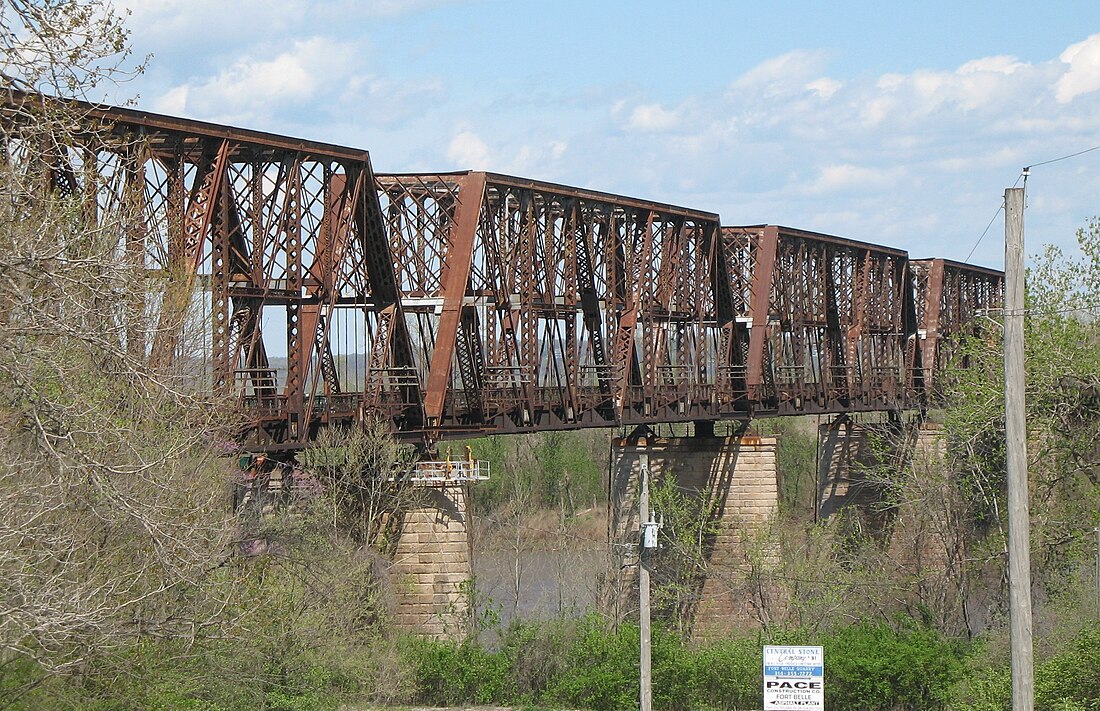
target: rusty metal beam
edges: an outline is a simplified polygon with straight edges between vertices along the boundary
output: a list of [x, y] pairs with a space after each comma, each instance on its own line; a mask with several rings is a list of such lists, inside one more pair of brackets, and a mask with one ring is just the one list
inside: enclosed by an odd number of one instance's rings
[[[49, 189], [77, 198], [91, 219], [104, 219], [125, 204], [140, 204], [143, 220], [123, 237], [127, 261], [148, 263], [148, 282], [134, 286], [145, 304], [160, 304], [158, 335], [126, 333], [128, 346], [169, 364], [184, 346], [183, 316], [198, 310], [198, 353], [178, 360], [176, 366], [206, 366], [200, 380], [235, 395], [249, 421], [241, 442], [254, 449], [291, 450], [306, 445], [323, 426], [381, 417], [406, 439], [432, 439], [489, 433], [716, 420], [760, 416], [922, 407], [960, 337], [974, 330], [977, 316], [999, 306], [1004, 283], [999, 272], [943, 260], [910, 260], [903, 250], [777, 225], [721, 227], [717, 214], [658, 202], [494, 173], [374, 175], [366, 151], [124, 109], [72, 103], [99, 129], [109, 127], [119, 144], [61, 150], [49, 160]], [[23, 94], [0, 109], [0, 122], [17, 121]], [[283, 351], [287, 355], [285, 372], [272, 365]]]
[[750, 399], [759, 401], [763, 399], [764, 375], [764, 362], [772, 295], [772, 288], [779, 235], [778, 227], [769, 225], [763, 228], [756, 248], [755, 269], [752, 276], [751, 323], [748, 350], [746, 383]]
[[471, 173], [457, 179], [460, 186], [455, 214], [455, 222], [441, 280], [441, 293], [443, 301], [426, 388], [424, 407], [428, 426], [439, 425], [450, 382], [451, 369], [461, 317], [463, 301], [470, 276], [471, 261], [485, 193], [486, 175], [482, 173]]

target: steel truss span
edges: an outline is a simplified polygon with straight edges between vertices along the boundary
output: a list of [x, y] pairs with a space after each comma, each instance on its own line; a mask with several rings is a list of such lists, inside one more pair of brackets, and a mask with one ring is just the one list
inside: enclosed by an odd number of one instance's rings
[[127, 254], [143, 254], [149, 277], [142, 287], [159, 326], [141, 338], [146, 357], [187, 368], [215, 394], [234, 398], [246, 420], [241, 441], [251, 450], [292, 450], [308, 444], [322, 427], [382, 417], [406, 440], [434, 440], [492, 433], [926, 407], [938, 396], [939, 374], [955, 353], [954, 343], [1002, 303], [1002, 273], [939, 259], [911, 260], [900, 250], [776, 225], [725, 227], [715, 213], [492, 173], [373, 174], [368, 152], [131, 110], [80, 104], [89, 118], [108, 126], [118, 142], [58, 149], [49, 169], [55, 190], [82, 195], [99, 216], [136, 205], [141, 224], [127, 234]]

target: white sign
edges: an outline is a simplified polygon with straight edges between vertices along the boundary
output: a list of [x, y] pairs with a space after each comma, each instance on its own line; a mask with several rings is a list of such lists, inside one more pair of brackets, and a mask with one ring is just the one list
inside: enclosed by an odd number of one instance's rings
[[823, 665], [823, 648], [819, 646], [765, 646], [763, 653], [763, 707], [765, 711], [824, 711]]

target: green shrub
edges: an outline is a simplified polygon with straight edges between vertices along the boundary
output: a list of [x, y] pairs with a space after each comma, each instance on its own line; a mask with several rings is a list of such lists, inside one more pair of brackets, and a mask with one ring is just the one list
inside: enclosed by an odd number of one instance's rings
[[454, 705], [503, 703], [515, 697], [515, 685], [511, 665], [505, 654], [484, 649], [472, 641], [458, 643], [418, 639], [408, 639], [404, 651], [406, 662], [412, 666], [417, 702], [446, 706]]
[[617, 630], [609, 630], [604, 621], [594, 615], [579, 620], [576, 635], [564, 650], [565, 662], [559, 675], [548, 684], [545, 701], [567, 707], [589, 709], [633, 709], [638, 707], [638, 666], [639, 630], [636, 625], [623, 625]]
[[963, 674], [964, 647], [959, 643], [946, 639], [933, 630], [923, 629], [896, 631], [883, 624], [858, 624], [839, 629], [821, 640], [825, 650], [825, 672], [826, 706], [832, 711], [889, 711], [895, 709], [942, 709], [948, 703], [952, 686]]
[[504, 634], [501, 640], [502, 650], [511, 661], [518, 700], [527, 703], [534, 703], [545, 697], [549, 686], [566, 668], [565, 649], [572, 644], [577, 634], [577, 623], [575, 619], [558, 619], [535, 624], [514, 623]]
[[1008, 711], [1011, 706], [1011, 679], [1008, 667], [996, 668], [983, 667], [969, 670], [966, 675], [952, 690], [952, 700], [948, 707], [953, 711]]
[[1035, 694], [1037, 711], [1061, 711], [1065, 710], [1100, 711], [1100, 626], [1094, 626], [1079, 633], [1063, 651], [1037, 665], [1035, 671]]
[[654, 629], [652, 637], [652, 688], [655, 708], [673, 711], [687, 711], [700, 708], [696, 701], [698, 689], [697, 658], [692, 649], [676, 634], [658, 629]]
[[696, 665], [695, 698], [700, 706], [727, 709], [752, 709], [761, 707], [762, 697], [762, 645], [757, 638], [744, 638], [722, 640], [703, 646], [695, 651]]

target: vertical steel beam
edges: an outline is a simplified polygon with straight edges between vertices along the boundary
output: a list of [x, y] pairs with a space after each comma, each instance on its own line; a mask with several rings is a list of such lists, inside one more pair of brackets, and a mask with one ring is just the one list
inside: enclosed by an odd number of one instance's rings
[[611, 399], [611, 384], [607, 376], [608, 360], [605, 346], [603, 317], [600, 307], [600, 298], [596, 286], [595, 256], [599, 253], [598, 247], [601, 240], [599, 230], [602, 226], [605, 232], [602, 239], [606, 239], [609, 226], [593, 217], [586, 219], [578, 216], [579, 223], [575, 232], [576, 244], [575, 248], [578, 295], [595, 371], [595, 376], [602, 403]]
[[[153, 362], [163, 367], [173, 361], [178, 343], [180, 323], [185, 317], [188, 304], [191, 298], [198, 269], [202, 262], [204, 241], [214, 219], [228, 160], [230, 141], [222, 140], [215, 155], [205, 154], [197, 170], [189, 202], [180, 219], [180, 231], [169, 246], [169, 280], [161, 308], [161, 313], [153, 350]], [[177, 187], [181, 192], [183, 187], [181, 179]], [[182, 174], [183, 168], [182, 161], [179, 167]]]
[[[382, 398], [384, 370], [391, 365], [411, 369], [415, 367], [413, 347], [401, 302], [402, 295], [398, 277], [398, 258], [380, 210], [378, 189], [371, 192], [365, 182], [354, 207], [353, 217], [360, 249], [364, 258], [367, 281], [372, 295], [377, 302], [375, 339], [371, 346], [364, 397], [361, 406], [365, 413], [378, 407]], [[409, 404], [409, 408], [401, 414], [401, 425], [413, 427], [423, 424], [423, 395], [418, 385], [405, 383], [400, 386], [403, 403]], [[365, 156], [359, 168], [363, 180], [375, 180], [369, 161]], [[364, 305], [364, 316], [368, 315], [368, 308]]]
[[860, 348], [868, 318], [869, 296], [873, 256], [869, 249], [862, 249], [857, 252], [859, 259], [853, 266], [851, 302], [849, 308], [850, 321], [845, 340], [845, 358], [847, 369], [847, 389], [849, 398], [855, 397], [859, 391], [864, 378], [869, 376], [865, 369], [867, 353], [862, 353]]
[[472, 172], [458, 179], [460, 187], [455, 215], [455, 223], [441, 281], [443, 302], [426, 387], [424, 406], [428, 427], [439, 427], [450, 380], [451, 370], [464, 300], [472, 266], [471, 261], [485, 193], [486, 177], [485, 172]]
[[[210, 223], [211, 261], [211, 324], [211, 335], [214, 390], [220, 393], [227, 392], [232, 383], [232, 369], [230, 365], [229, 342], [229, 286], [231, 265], [230, 203], [232, 199], [232, 191], [227, 177], [223, 175], [218, 184], [215, 203], [209, 211], [212, 215]], [[221, 170], [228, 170], [227, 163]], [[202, 252], [200, 244], [197, 252]]]
[[771, 304], [772, 285], [779, 237], [778, 226], [769, 225], [764, 227], [757, 244], [757, 253], [754, 272], [752, 276], [751, 328], [749, 338], [746, 382], [749, 398], [760, 403], [763, 396], [764, 372], [764, 360], [768, 330], [768, 322]]
[[924, 298], [925, 301], [922, 328], [924, 332], [924, 338], [921, 350], [921, 364], [926, 396], [930, 396], [935, 384], [939, 338], [940, 322], [944, 284], [944, 261], [940, 259], [932, 259], [928, 269]]
[[[310, 331], [309, 324], [303, 322], [300, 298], [296, 298], [287, 304], [287, 378], [284, 390], [286, 394], [288, 435], [292, 441], [299, 441], [304, 435], [300, 428], [304, 410], [304, 391], [308, 373], [309, 359], [306, 342]], [[284, 176], [283, 191], [283, 201], [278, 221], [279, 227], [283, 234], [283, 243], [286, 253], [286, 268], [287, 288], [297, 295], [301, 292], [303, 277], [302, 240], [302, 167], [299, 155], [280, 166], [280, 174]]]
[[[127, 265], [138, 274], [144, 268], [147, 249], [146, 205], [144, 191], [146, 179], [143, 157], [132, 147], [125, 155], [125, 174], [123, 203], [127, 213], [133, 216], [141, 215], [125, 226], [125, 253]], [[147, 306], [147, 294], [149, 289], [146, 283], [137, 284], [128, 297], [126, 319], [126, 338], [128, 355], [137, 359], [145, 359], [147, 343], [147, 326], [144, 317]], [[85, 212], [94, 221], [97, 204], [93, 186], [89, 189], [87, 182], [95, 183], [95, 173], [91, 173], [85, 168]], [[90, 155], [91, 160], [96, 160], [95, 154]]]

